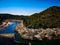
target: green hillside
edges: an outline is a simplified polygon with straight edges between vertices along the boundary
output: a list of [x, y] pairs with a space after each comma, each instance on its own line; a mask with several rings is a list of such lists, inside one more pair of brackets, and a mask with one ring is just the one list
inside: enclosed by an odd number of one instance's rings
[[24, 25], [29, 28], [57, 28], [58, 27], [59, 29], [60, 25], [60, 7], [56, 6], [53, 6], [39, 13], [32, 14], [31, 16], [25, 16], [21, 15], [21, 16], [9, 14], [0, 14], [0, 25], [1, 23], [1, 22], [5, 20], [6, 19], [15, 19], [24, 20]]
[[26, 18], [25, 17], [24, 24], [25, 26], [31, 28], [53, 28], [60, 27], [60, 7], [56, 6], [53, 6], [39, 13], [32, 14], [32, 15]]

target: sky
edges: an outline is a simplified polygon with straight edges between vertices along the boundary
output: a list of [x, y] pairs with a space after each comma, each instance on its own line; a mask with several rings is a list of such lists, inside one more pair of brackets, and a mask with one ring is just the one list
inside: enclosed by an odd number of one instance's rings
[[5, 13], [17, 15], [30, 15], [36, 13], [38, 13], [52, 6], [60, 6], [60, 0], [0, 0], [0, 13]]

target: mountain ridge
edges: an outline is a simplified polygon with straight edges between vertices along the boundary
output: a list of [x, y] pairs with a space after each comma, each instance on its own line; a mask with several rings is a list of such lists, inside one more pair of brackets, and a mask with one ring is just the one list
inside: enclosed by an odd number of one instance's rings
[[60, 7], [58, 6], [52, 6], [50, 7], [43, 11], [38, 13], [35, 13], [30, 16], [17, 16], [19, 15], [15, 16], [17, 15], [7, 14], [3, 14], [3, 15], [7, 15], [9, 16], [4, 16], [3, 17], [1, 13], [0, 15], [0, 19], [1, 17], [1, 15], [2, 17], [4, 19], [7, 17], [7, 19], [17, 19], [24, 20], [24, 25], [29, 28], [53, 28], [58, 27], [59, 29], [60, 25]]
[[[27, 18], [25, 21], [26, 26], [30, 28], [51, 28], [60, 27], [60, 19], [59, 21], [60, 17], [60, 7], [54, 6], [51, 7], [39, 13], [36, 13]], [[28, 19], [28, 20], [27, 21], [27, 19]]]

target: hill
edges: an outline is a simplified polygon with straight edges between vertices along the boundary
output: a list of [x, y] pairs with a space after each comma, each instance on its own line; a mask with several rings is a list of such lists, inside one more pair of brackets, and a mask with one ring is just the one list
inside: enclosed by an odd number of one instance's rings
[[58, 28], [56, 27], [60, 28], [60, 7], [56, 6], [53, 6], [39, 13], [32, 14], [31, 16], [25, 16], [21, 15], [21, 16], [9, 14], [0, 14], [0, 23], [6, 19], [17, 19], [24, 20], [24, 25], [29, 28]]
[[33, 28], [57, 28], [58, 27], [59, 29], [60, 25], [60, 7], [56, 6], [53, 6], [39, 13], [32, 14], [32, 15], [26, 18], [25, 17], [24, 23], [26, 27]]
[[2, 22], [3, 21], [6, 19], [13, 19], [24, 20], [26, 16], [27, 17], [28, 16], [19, 15], [21, 16], [17, 15], [7, 14], [0, 14], [0, 25]]

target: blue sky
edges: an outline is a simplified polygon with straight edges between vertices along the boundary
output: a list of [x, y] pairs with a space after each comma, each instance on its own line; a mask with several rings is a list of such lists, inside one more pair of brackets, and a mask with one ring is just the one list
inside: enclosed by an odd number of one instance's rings
[[17, 15], [15, 14], [20, 15], [31, 15], [31, 14], [40, 12], [46, 9], [51, 6], [60, 6], [60, 0], [0, 0], [0, 13], [6, 13], [13, 14]]

